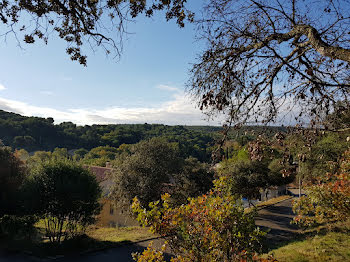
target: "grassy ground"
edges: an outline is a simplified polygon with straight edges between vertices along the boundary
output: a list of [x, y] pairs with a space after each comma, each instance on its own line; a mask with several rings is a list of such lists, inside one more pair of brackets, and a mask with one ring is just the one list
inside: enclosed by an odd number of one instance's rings
[[281, 262], [304, 262], [342, 261], [350, 261], [350, 220], [343, 223], [339, 223], [330, 228], [321, 227], [311, 230], [305, 231], [301, 239], [293, 242], [287, 243], [283, 246], [269, 252], [269, 254], [273, 254], [276, 259]]
[[92, 228], [87, 231], [87, 235], [92, 238], [101, 241], [107, 241], [117, 243], [125, 241], [128, 241], [135, 242], [150, 238], [156, 237], [145, 228], [139, 227], [134, 226], [136, 227], [131, 227], [109, 228]]
[[324, 235], [315, 236], [311, 238], [302, 241], [298, 241], [279, 248], [269, 253], [274, 255], [274, 256], [278, 261], [283, 262], [283, 261], [288, 262], [325, 261], [350, 261], [350, 235], [342, 232], [331, 232]]
[[93, 226], [89, 227], [84, 234], [75, 239], [65, 241], [58, 245], [54, 245], [45, 238], [45, 227], [42, 221], [36, 224], [37, 234], [29, 239], [4, 239], [0, 240], [0, 247], [14, 251], [19, 251], [39, 257], [47, 257], [61, 255], [74, 254], [82, 252], [97, 250], [119, 246], [123, 244], [135, 242], [155, 237], [146, 228], [136, 227], [105, 228]]
[[[112, 242], [117, 243], [125, 241], [137, 242], [138, 241], [155, 237], [147, 228], [143, 228], [138, 226], [122, 227], [105, 227], [91, 226], [85, 232], [86, 236], [100, 241]], [[45, 226], [44, 221], [42, 220], [35, 224], [35, 227], [44, 232]]]

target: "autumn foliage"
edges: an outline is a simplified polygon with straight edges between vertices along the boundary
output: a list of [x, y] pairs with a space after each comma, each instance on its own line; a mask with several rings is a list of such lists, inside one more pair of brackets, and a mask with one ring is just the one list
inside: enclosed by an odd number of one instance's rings
[[[137, 216], [137, 220], [144, 226], [149, 226], [152, 232], [160, 235], [168, 241], [166, 243], [175, 255], [171, 262], [191, 261], [261, 261], [256, 256], [256, 252], [261, 251], [261, 241], [265, 233], [255, 226], [255, 212], [246, 213], [239, 199], [235, 196], [226, 193], [224, 194], [219, 190], [222, 180], [216, 180], [214, 189], [207, 194], [196, 198], [189, 199], [188, 204], [177, 207], [171, 207], [171, 198], [169, 194], [163, 195], [161, 201], [150, 203], [150, 208], [148, 212], [143, 208], [137, 198], [134, 199], [132, 207], [133, 211]], [[140, 262], [145, 261], [164, 261], [161, 253], [165, 251], [165, 246], [162, 251], [157, 251], [152, 247], [150, 247], [141, 254], [135, 254], [134, 259]]]
[[329, 173], [322, 177], [317, 179], [317, 181], [306, 187], [307, 196], [303, 196], [294, 203], [294, 211], [299, 214], [293, 219], [298, 224], [306, 226], [310, 226], [319, 224], [330, 223], [347, 219], [350, 215], [350, 150], [345, 152], [340, 164], [340, 168], [337, 173]]

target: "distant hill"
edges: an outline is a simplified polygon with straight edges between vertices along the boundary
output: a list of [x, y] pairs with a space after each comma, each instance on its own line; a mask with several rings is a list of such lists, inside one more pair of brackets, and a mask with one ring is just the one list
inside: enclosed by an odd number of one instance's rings
[[[201, 152], [215, 143], [215, 139], [223, 129], [217, 126], [170, 126], [159, 124], [121, 124], [99, 125], [92, 125], [78, 126], [71, 122], [65, 122], [55, 125], [53, 118], [28, 117], [13, 113], [0, 110], [0, 138], [4, 144], [16, 148], [23, 148], [29, 151], [43, 150], [50, 151], [57, 147], [63, 147], [69, 149], [85, 148], [89, 150], [95, 147], [109, 145], [109, 146], [118, 147], [122, 144], [133, 144], [145, 139], [157, 136], [161, 136], [166, 138], [172, 142], [177, 142], [183, 147], [183, 151], [188, 155], [193, 155], [192, 151], [197, 149]], [[262, 133], [273, 136], [276, 132], [285, 131], [282, 127], [247, 126], [239, 130], [230, 130], [230, 137], [235, 138], [246, 135], [253, 136]], [[203, 155], [199, 157], [203, 160], [207, 157]]]
[[[230, 137], [235, 137], [245, 135], [256, 135], [263, 134], [268, 136], [272, 136], [276, 134], [278, 132], [286, 132], [288, 131], [287, 127], [279, 126], [261, 126], [253, 125], [251, 126], [244, 126], [238, 129], [231, 128], [229, 132]], [[218, 126], [186, 126], [184, 127], [190, 130], [199, 131], [209, 133], [219, 133], [223, 131], [223, 128]]]

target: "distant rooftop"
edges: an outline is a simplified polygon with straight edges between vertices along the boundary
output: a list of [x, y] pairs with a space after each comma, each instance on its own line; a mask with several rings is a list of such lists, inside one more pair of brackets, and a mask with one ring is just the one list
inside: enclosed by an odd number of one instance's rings
[[84, 166], [84, 167], [89, 169], [96, 177], [97, 180], [100, 184], [103, 181], [108, 180], [106, 179], [110, 178], [110, 174], [112, 173], [113, 169], [114, 168], [109, 167], [91, 166]]

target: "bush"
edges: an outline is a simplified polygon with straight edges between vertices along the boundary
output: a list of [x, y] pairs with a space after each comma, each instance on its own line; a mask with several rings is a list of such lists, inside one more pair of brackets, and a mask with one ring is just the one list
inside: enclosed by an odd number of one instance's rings
[[18, 208], [20, 197], [19, 191], [25, 178], [26, 174], [26, 169], [22, 161], [14, 155], [9, 147], [0, 147], [0, 217], [6, 214], [9, 215], [14, 215], [18, 213], [19, 207]]
[[[261, 239], [266, 234], [258, 229], [255, 225], [255, 212], [247, 213], [245, 212], [241, 202], [235, 196], [228, 194], [224, 194], [217, 190], [219, 184], [225, 182], [219, 179], [216, 183], [216, 188], [205, 195], [195, 198], [190, 199], [188, 204], [173, 208], [170, 203], [171, 203], [170, 195], [166, 194], [162, 196], [162, 201], [150, 203], [149, 207], [149, 211], [143, 208], [137, 198], [135, 198], [132, 207], [134, 213], [137, 214], [137, 220], [144, 226], [150, 226], [151, 231], [160, 235], [167, 240], [167, 242], [177, 257], [172, 261], [241, 261], [241, 259], [253, 259], [255, 253], [261, 249]], [[134, 255], [135, 259], [139, 261], [164, 261], [159, 258], [160, 255], [150, 247], [141, 255]], [[153, 255], [158, 260], [152, 260]]]
[[45, 223], [46, 233], [50, 241], [59, 243], [62, 239], [66, 239], [74, 236], [83, 231], [86, 227], [95, 221], [95, 216], [100, 212], [100, 205], [98, 201], [101, 194], [101, 190], [94, 175], [82, 167], [70, 161], [52, 161], [43, 164], [38, 168], [32, 171], [32, 176], [28, 180], [25, 187], [26, 194], [28, 195], [26, 206], [31, 207], [32, 213], [44, 219]]
[[5, 236], [15, 237], [18, 236], [28, 238], [30, 238], [33, 234], [35, 230], [34, 225], [37, 221], [37, 218], [34, 216], [19, 216], [9, 215], [5, 215], [0, 218], [0, 235]]
[[311, 184], [305, 187], [305, 191], [307, 192], [307, 196], [303, 196], [295, 202], [293, 208], [298, 214], [294, 219], [295, 223], [305, 226], [311, 226], [319, 224], [329, 223], [346, 220], [350, 215], [350, 151], [345, 152], [343, 159], [340, 162], [340, 170], [336, 173], [330, 173], [318, 178]]

